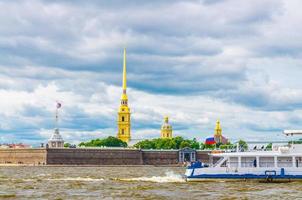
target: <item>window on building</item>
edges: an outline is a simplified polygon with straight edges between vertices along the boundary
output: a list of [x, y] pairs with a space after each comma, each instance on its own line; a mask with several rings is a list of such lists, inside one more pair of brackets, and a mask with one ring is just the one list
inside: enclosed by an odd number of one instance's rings
[[122, 117], [122, 121], [125, 121], [125, 117], [123, 115]]
[[122, 134], [123, 136], [124, 134], [124, 129], [121, 130]]

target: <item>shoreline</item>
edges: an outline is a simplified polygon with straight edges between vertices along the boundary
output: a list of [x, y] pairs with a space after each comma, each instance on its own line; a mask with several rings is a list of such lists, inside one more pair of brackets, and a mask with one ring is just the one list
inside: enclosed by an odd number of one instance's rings
[[184, 165], [31, 165], [13, 164], [0, 164], [0, 168], [3, 167], [182, 167], [186, 168], [185, 167]]

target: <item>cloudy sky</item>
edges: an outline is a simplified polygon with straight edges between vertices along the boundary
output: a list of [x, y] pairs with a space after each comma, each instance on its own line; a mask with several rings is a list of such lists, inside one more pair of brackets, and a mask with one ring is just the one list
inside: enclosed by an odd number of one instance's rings
[[47, 140], [53, 131], [54, 125], [55, 101], [61, 101], [63, 106], [60, 112], [60, 124], [61, 132], [65, 140], [72, 143], [117, 134], [116, 119], [121, 91], [123, 47], [127, 47], [128, 86], [129, 102], [132, 113], [132, 137], [137, 139], [158, 137], [164, 116], [168, 115], [173, 126], [175, 135], [202, 140], [213, 133], [216, 120], [220, 118], [224, 134], [234, 141], [241, 138], [248, 140], [271, 140], [283, 139], [281, 132], [285, 129], [302, 129], [302, 24], [301, 0], [253, 0], [239, 1], [235, 0], [163, 1], [131, 1], [127, 2], [119, 0], [105, 1], [40, 1], [36, 0], [18, 1], [0, 1], [0, 143], [9, 142], [22, 142], [36, 145]]

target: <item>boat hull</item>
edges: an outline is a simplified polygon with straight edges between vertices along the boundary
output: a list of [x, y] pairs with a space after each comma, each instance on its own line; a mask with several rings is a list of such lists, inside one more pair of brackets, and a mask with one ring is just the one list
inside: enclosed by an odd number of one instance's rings
[[274, 180], [302, 180], [302, 173], [301, 169], [289, 168], [268, 168], [264, 169], [260, 168], [236, 168], [232, 169], [228, 168], [190, 168], [186, 170], [185, 176], [187, 181], [216, 180], [214, 179], [221, 180], [265, 180], [271, 182]]
[[258, 181], [275, 182], [285, 182], [297, 180], [301, 180], [302, 182], [302, 175], [263, 175], [245, 174], [202, 174], [204, 175], [187, 176], [185, 180], [190, 182], [197, 181], [238, 181], [243, 180], [241, 181], [252, 180]]

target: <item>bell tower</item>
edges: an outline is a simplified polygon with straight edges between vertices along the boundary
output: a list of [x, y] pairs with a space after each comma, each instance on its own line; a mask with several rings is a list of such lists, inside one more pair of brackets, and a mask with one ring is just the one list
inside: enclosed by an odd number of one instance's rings
[[167, 116], [164, 118], [164, 122], [161, 128], [161, 138], [172, 138], [172, 127], [169, 123], [169, 119]]
[[218, 121], [217, 119], [216, 123], [214, 135], [215, 142], [218, 143], [222, 143], [222, 129], [220, 123], [219, 119]]
[[127, 87], [126, 70], [126, 49], [124, 49], [123, 64], [123, 92], [121, 98], [121, 102], [118, 113], [118, 117], [117, 121], [118, 129], [117, 137], [123, 141], [128, 143], [130, 141], [131, 137], [131, 121], [130, 117], [131, 113], [130, 114], [130, 109], [128, 106], [128, 99], [126, 91]]

